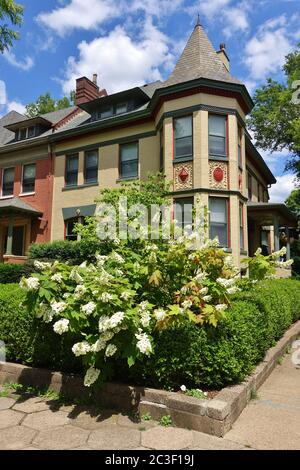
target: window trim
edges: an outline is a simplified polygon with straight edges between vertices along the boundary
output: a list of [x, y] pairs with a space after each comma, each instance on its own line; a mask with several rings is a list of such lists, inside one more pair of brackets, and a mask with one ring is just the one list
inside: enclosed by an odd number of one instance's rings
[[[213, 159], [228, 160], [229, 158], [229, 143], [228, 122], [228, 114], [218, 113], [212, 112], [208, 112], [208, 155], [209, 159]], [[209, 141], [210, 135], [217, 137], [221, 137], [213, 134], [210, 134], [209, 125], [209, 117], [211, 116], [224, 117], [225, 119], [225, 137], [224, 135], [225, 143], [225, 154], [223, 155], [219, 154], [221, 155], [210, 154], [210, 148]]]
[[226, 211], [225, 209], [226, 219], [227, 245], [225, 246], [220, 244], [220, 247], [228, 249], [232, 248], [231, 247], [231, 242], [230, 221], [230, 198], [226, 197], [218, 196], [209, 196], [209, 237], [211, 237], [211, 232], [210, 228], [211, 222], [210, 217], [210, 202], [212, 199], [216, 199], [224, 200], [226, 205]]
[[[2, 168], [1, 185], [1, 198], [3, 199], [8, 198], [6, 199], [13, 197], [14, 195], [15, 176], [15, 174], [16, 166], [9, 166], [8, 167], [4, 167]], [[3, 195], [3, 190], [4, 174], [5, 170], [9, 170], [7, 169], [14, 169], [14, 174], [13, 189], [12, 194], [8, 195]]]
[[[78, 185], [79, 167], [79, 153], [70, 153], [65, 155], [65, 168], [64, 183], [64, 187], [70, 188], [73, 187], [77, 187]], [[76, 155], [78, 163], [77, 174], [77, 183], [75, 184], [68, 184], [67, 181], [67, 166], [68, 158], [73, 157], [75, 157]]]
[[243, 129], [242, 127], [239, 123], [237, 124], [238, 128], [238, 165], [241, 171], [242, 169], [243, 171], [243, 157], [242, 153], [243, 145], [242, 147]]
[[[248, 197], [248, 201], [252, 201], [253, 193], [253, 181], [252, 179], [253, 177], [249, 170], [248, 169], [247, 179], [247, 183]], [[249, 183], [250, 181], [250, 185]]]
[[[139, 178], [140, 170], [139, 166], [140, 156], [140, 149], [139, 140], [129, 140], [126, 142], [122, 142], [119, 146], [119, 158], [118, 171], [119, 173], [118, 180], [134, 179], [138, 179]], [[129, 144], [136, 144], [137, 146], [137, 159], [131, 160], [129, 161], [136, 162], [137, 164], [137, 175], [135, 176], [123, 176], [122, 173], [122, 152], [121, 150], [123, 146]]]
[[[99, 148], [94, 148], [96, 149], [91, 149], [84, 151], [84, 166], [83, 171], [84, 181], [84, 185], [94, 184], [98, 183], [99, 179]], [[87, 154], [91, 152], [96, 152], [97, 154], [97, 175], [96, 180], [91, 181], [87, 181], [86, 175], [86, 171], [87, 167], [86, 168]]]
[[164, 168], [164, 130], [163, 126], [162, 126], [159, 131], [159, 160], [160, 172], [163, 172]]
[[[172, 124], [173, 128], [173, 161], [176, 162], [185, 161], [189, 161], [194, 159], [194, 123], [193, 114], [187, 113], [189, 114], [186, 114], [174, 117], [173, 118]], [[192, 135], [191, 133], [192, 149], [192, 153], [189, 155], [185, 155], [178, 157], [176, 157], [176, 140], [178, 140], [191, 136], [182, 137], [178, 139], [176, 139], [175, 134], [175, 121], [183, 118], [187, 118], [188, 117], [192, 118], [191, 119], [191, 127]]]
[[[21, 192], [20, 194], [21, 196], [26, 195], [30, 195], [35, 194], [36, 176], [36, 162], [29, 162], [22, 165], [21, 176], [21, 183], [20, 188], [21, 186]], [[34, 190], [32, 191], [24, 192], [23, 186], [24, 168], [25, 166], [29, 166], [27, 165], [35, 165], [35, 175], [34, 186]]]
[[240, 235], [240, 251], [244, 251], [245, 249], [245, 232], [244, 221], [245, 223], [244, 214], [244, 204], [240, 202], [239, 203], [239, 217]]

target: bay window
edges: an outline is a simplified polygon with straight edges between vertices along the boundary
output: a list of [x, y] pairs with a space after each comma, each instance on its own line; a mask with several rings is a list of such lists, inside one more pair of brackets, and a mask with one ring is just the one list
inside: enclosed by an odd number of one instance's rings
[[210, 197], [209, 200], [210, 222], [210, 238], [213, 239], [218, 236], [220, 246], [228, 247], [228, 200], [224, 198], [218, 197]]
[[209, 156], [214, 157], [227, 158], [226, 125], [226, 116], [218, 115], [214, 115], [210, 114], [209, 117]]
[[193, 158], [193, 116], [185, 116], [178, 118], [174, 119], [174, 160], [179, 159], [177, 160], [188, 158]]

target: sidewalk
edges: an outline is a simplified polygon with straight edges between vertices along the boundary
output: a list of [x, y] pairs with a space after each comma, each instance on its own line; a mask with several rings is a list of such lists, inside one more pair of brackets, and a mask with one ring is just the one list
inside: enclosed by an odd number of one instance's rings
[[252, 400], [235, 423], [232, 430], [223, 439], [198, 432], [174, 427], [164, 427], [153, 421], [145, 421], [137, 422], [131, 417], [110, 410], [101, 411], [76, 405], [66, 406], [52, 400], [34, 397], [0, 397], [0, 449], [24, 449], [28, 450], [55, 449], [66, 449], [70, 450], [81, 449], [141, 450], [146, 449], [169, 450], [189, 449], [194, 450], [210, 449], [214, 450], [229, 449], [300, 449], [300, 368], [292, 364], [290, 356], [286, 356], [282, 365], [278, 365], [269, 378], [258, 392], [258, 399]]

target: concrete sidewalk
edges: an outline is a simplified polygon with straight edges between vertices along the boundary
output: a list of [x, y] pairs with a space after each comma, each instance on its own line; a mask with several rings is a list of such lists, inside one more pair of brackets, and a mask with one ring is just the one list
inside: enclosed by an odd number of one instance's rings
[[278, 365], [258, 391], [257, 399], [251, 400], [231, 429], [225, 436], [226, 439], [239, 443], [245, 446], [257, 449], [295, 449], [300, 450], [300, 367], [292, 363], [291, 354], [284, 357], [282, 365]]
[[128, 416], [110, 410], [101, 411], [76, 405], [68, 406], [62, 405], [56, 401], [43, 398], [23, 396], [0, 397], [0, 449], [22, 449], [27, 450], [62, 449], [73, 450], [78, 449], [141, 450], [145, 449], [172, 450], [188, 449], [192, 450], [278, 449], [300, 449], [300, 368], [293, 365], [289, 354], [276, 368], [258, 392], [258, 398], [250, 402], [231, 429], [223, 439], [187, 429], [160, 426], [157, 422], [143, 420], [139, 422]]

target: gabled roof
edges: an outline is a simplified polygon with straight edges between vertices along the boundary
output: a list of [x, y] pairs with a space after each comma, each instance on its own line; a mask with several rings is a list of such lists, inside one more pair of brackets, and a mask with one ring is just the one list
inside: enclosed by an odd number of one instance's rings
[[165, 81], [163, 86], [169, 86], [188, 81], [202, 78], [241, 85], [241, 82], [232, 76], [225, 67], [219, 55], [213, 47], [206, 33], [201, 25], [197, 24], [194, 29], [170, 77]]

